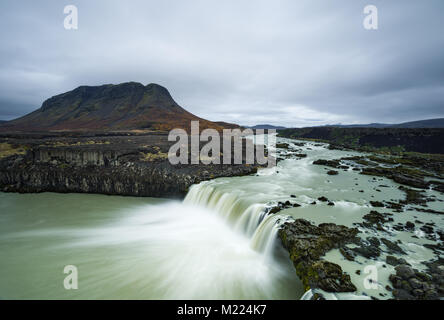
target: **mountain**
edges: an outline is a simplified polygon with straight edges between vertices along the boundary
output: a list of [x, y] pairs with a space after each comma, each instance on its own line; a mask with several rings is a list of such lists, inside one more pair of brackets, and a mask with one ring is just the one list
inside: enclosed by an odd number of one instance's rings
[[437, 119], [432, 119], [416, 121], [408, 122], [403, 123], [391, 126], [391, 127], [404, 128], [444, 128], [444, 118], [435, 118]]
[[214, 128], [220, 130], [225, 127], [198, 117], [184, 109], [175, 102], [167, 89], [157, 84], [149, 84], [145, 86], [134, 81], [115, 85], [110, 84], [98, 86], [81, 86], [71, 91], [57, 95], [46, 100], [39, 109], [20, 118], [1, 124], [0, 131], [49, 131], [58, 130], [62, 131], [79, 130], [130, 130], [137, 129], [170, 130], [174, 128], [180, 128], [189, 129], [191, 120], [199, 120], [200, 128]]
[[326, 125], [326, 127], [330, 127], [353, 128], [357, 128], [361, 127], [366, 128], [444, 128], [444, 118], [437, 118], [433, 119], [414, 121], [397, 124], [374, 123], [368, 124], [361, 124], [343, 125], [339, 124], [335, 125]]
[[249, 127], [249, 128], [254, 129], [277, 129], [275, 130], [281, 129], [285, 129], [285, 127], [281, 126], [277, 126], [266, 124], [260, 124], [258, 125], [257, 125]]
[[229, 129], [241, 129], [243, 128], [239, 125], [231, 123], [229, 123], [222, 121], [215, 121], [214, 123], [222, 127]]
[[384, 128], [392, 126], [391, 124], [377, 123], [371, 123], [369, 124], [359, 124], [343, 125], [339, 124], [333, 125], [325, 125], [322, 127], [332, 127], [351, 128]]

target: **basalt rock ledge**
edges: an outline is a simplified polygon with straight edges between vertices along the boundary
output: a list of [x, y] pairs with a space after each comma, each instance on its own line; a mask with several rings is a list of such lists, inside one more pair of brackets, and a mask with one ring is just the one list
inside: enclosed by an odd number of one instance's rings
[[29, 193], [40, 192], [83, 193], [95, 193], [113, 195], [162, 197], [181, 198], [185, 196], [190, 186], [201, 181], [223, 176], [236, 176], [254, 173], [258, 170], [255, 165], [241, 164], [209, 164], [186, 164], [172, 165], [168, 160], [168, 150], [172, 143], [168, 141], [166, 135], [151, 134], [147, 135], [91, 136], [70, 137], [62, 136], [38, 138], [32, 135], [27, 138], [19, 137], [0, 138], [0, 191]]

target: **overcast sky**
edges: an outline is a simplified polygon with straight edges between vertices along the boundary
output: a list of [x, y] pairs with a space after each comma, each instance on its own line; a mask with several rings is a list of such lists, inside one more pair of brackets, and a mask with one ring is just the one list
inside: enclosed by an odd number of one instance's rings
[[[153, 82], [165, 86], [179, 104], [194, 114], [212, 120], [221, 120], [247, 125], [265, 123], [295, 127], [339, 123], [399, 122], [444, 116], [444, 1], [440, 0], [291, 0], [287, 1], [227, 0], [128, 1], [98, 0], [41, 0], [37, 1], [0, 0], [0, 119], [12, 119], [39, 108], [44, 100], [54, 95], [71, 90], [80, 85], [94, 85], [135, 81], [145, 84]], [[367, 30], [363, 28], [364, 7], [369, 4], [377, 5], [379, 15], [379, 30]], [[78, 30], [64, 30], [64, 5], [77, 5], [80, 24]]]

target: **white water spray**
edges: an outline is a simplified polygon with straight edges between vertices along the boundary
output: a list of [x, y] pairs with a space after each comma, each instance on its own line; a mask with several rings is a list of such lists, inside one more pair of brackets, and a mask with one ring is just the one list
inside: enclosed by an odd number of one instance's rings
[[219, 191], [211, 185], [211, 181], [191, 186], [183, 204], [198, 205], [210, 209], [224, 219], [234, 230], [242, 233], [250, 239], [250, 246], [255, 250], [264, 254], [265, 257], [270, 257], [273, 253], [275, 242], [280, 224], [285, 220], [284, 217], [276, 215], [267, 215], [265, 210], [266, 206], [262, 204], [249, 204], [233, 194]]

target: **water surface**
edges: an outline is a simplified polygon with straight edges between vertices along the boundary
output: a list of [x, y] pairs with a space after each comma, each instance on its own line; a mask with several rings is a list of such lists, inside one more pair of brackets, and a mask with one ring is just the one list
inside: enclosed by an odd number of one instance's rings
[[[278, 138], [279, 142], [288, 142], [295, 151], [277, 150], [282, 154], [305, 153], [308, 157], [300, 158], [291, 155], [274, 168], [262, 169], [256, 175], [215, 179], [192, 186], [184, 201], [81, 194], [12, 194], [0, 193], [0, 298], [19, 299], [211, 299], [299, 299], [303, 294], [302, 286], [277, 236], [279, 226], [290, 219], [303, 218], [316, 224], [328, 222], [350, 226], [363, 221], [362, 217], [373, 209], [369, 201], [398, 201], [406, 197], [397, 184], [385, 178], [362, 175], [352, 169], [340, 170], [337, 176], [326, 175], [328, 168], [311, 164], [318, 159], [335, 159], [363, 154], [355, 152], [328, 150], [325, 145], [311, 142], [299, 147], [294, 140]], [[325, 259], [339, 264], [351, 277], [358, 290], [352, 294], [327, 295], [333, 299], [346, 299], [371, 297], [388, 298], [392, 296], [386, 289], [389, 275], [394, 272], [393, 267], [384, 263], [389, 251], [382, 245], [383, 252], [377, 260], [368, 260], [358, 256], [354, 262], [346, 261], [337, 249], [327, 253]], [[423, 262], [436, 258], [433, 252], [422, 245], [434, 243], [421, 232], [394, 231], [393, 224], [420, 219], [423, 223], [430, 222], [441, 228], [444, 224], [444, 216], [417, 211], [414, 206], [406, 206], [405, 212], [393, 213], [394, 222], [385, 224], [385, 232], [360, 228], [362, 238], [373, 236], [385, 237], [397, 242], [407, 254], [401, 257], [420, 270], [425, 268]], [[79, 290], [65, 290], [63, 286], [63, 268], [67, 265], [76, 265], [79, 271]], [[266, 208], [286, 199], [299, 203], [301, 207], [286, 209], [274, 215], [265, 215]], [[375, 266], [378, 271], [378, 287], [370, 290], [365, 287], [366, 266]], [[429, 208], [444, 212], [443, 195], [428, 189], [426, 194], [436, 200], [428, 203]], [[316, 200], [323, 195], [335, 204], [331, 206]], [[377, 209], [390, 214], [390, 209]]]
[[[205, 208], [170, 200], [79, 194], [22, 194], [0, 193], [0, 298], [5, 299], [230, 299], [298, 299], [302, 293], [291, 266], [286, 259], [281, 262], [265, 258], [263, 253], [252, 248], [250, 238], [233, 230], [214, 212]], [[65, 265], [75, 265], [78, 269], [80, 287], [76, 290], [65, 290], [63, 284]]]

